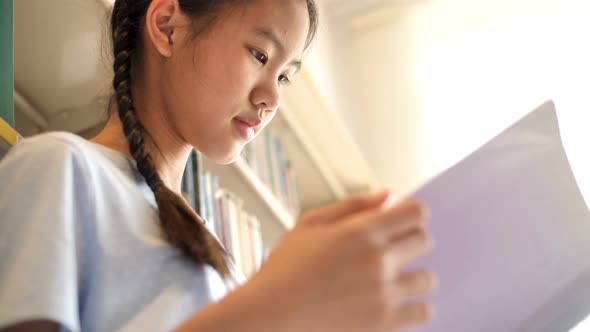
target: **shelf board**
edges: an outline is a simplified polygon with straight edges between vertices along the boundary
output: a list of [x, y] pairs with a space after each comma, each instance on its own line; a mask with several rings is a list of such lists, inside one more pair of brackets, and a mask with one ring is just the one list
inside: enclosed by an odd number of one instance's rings
[[309, 155], [311, 160], [320, 171], [323, 177], [337, 199], [341, 199], [351, 194], [368, 192], [372, 189], [378, 187], [378, 181], [372, 169], [363, 155], [362, 151], [338, 114], [328, 104], [309, 71], [303, 66], [300, 72], [300, 76], [284, 94], [281, 112], [289, 126], [295, 133]]
[[235, 168], [244, 181], [248, 183], [251, 188], [274, 215], [281, 224], [287, 229], [291, 229], [295, 223], [295, 218], [284, 206], [280, 201], [252, 170], [243, 159], [239, 159], [230, 166]]

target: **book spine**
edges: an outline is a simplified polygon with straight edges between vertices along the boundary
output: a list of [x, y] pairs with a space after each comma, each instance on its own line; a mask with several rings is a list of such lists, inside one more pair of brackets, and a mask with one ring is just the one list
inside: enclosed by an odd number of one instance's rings
[[207, 171], [202, 172], [202, 177], [203, 183], [202, 181], [203, 188], [204, 210], [203, 217], [205, 220], [209, 220], [209, 216], [210, 212], [209, 207], [210, 203], [209, 201], [210, 197], [208, 193], [208, 182], [209, 176]]
[[268, 185], [271, 192], [274, 192], [275, 181], [274, 178], [274, 155], [272, 147], [273, 146], [272, 141], [272, 137], [269, 131], [267, 131], [265, 137], [265, 146], [266, 158], [265, 156], [266, 161], [268, 173]]
[[212, 173], [208, 173], [207, 176], [207, 188], [208, 202], [209, 218], [208, 220], [210, 224], [214, 224], [215, 222], [215, 207], [216, 203], [214, 199], [214, 181], [215, 175]]
[[231, 246], [231, 252], [237, 267], [238, 266], [242, 270], [244, 265], [242, 258], [241, 252], [240, 237], [240, 217], [241, 203], [236, 196], [232, 194], [229, 200], [229, 227], [228, 227]]
[[0, 138], [4, 139], [10, 146], [13, 146], [17, 144], [22, 138], [11, 126], [0, 117]]
[[297, 184], [297, 180], [296, 175], [290, 160], [287, 160], [286, 163], [287, 176], [289, 201], [291, 202], [291, 212], [294, 217], [298, 216], [301, 210], [300, 199]]
[[253, 142], [256, 146], [255, 150], [256, 158], [255, 156], [256, 161], [258, 174], [259, 178], [264, 184], [267, 188], [271, 189], [270, 183], [268, 167], [268, 163], [266, 149], [266, 140], [267, 132], [264, 132], [262, 136], [258, 139]]
[[253, 172], [259, 176], [260, 179], [260, 173], [258, 163], [257, 153], [257, 149], [258, 145], [253, 142], [250, 144], [248, 144], [249, 158], [249, 165]]
[[198, 176], [199, 182], [199, 186], [200, 208], [200, 214], [203, 219], [206, 219], [208, 211], [207, 210], [207, 202], [206, 183], [205, 185], [206, 179], [206, 172], [201, 169]]
[[282, 141], [278, 136], [275, 140], [275, 145], [277, 152], [277, 156], [279, 183], [279, 196], [281, 201], [285, 207], [289, 210], [291, 210], [291, 203], [288, 198], [287, 178], [285, 153]]
[[0, 119], [0, 159], [2, 159], [7, 152], [15, 145], [19, 142], [22, 138], [12, 127], [1, 118]]
[[199, 152], [193, 149], [191, 156], [193, 160], [192, 167], [193, 165], [193, 176], [195, 192], [195, 210], [202, 218], [203, 214], [203, 191], [201, 187], [202, 185], [202, 173], [203, 171], [202, 160]]
[[250, 237], [249, 241], [251, 245], [252, 267], [252, 272], [259, 270], [261, 266], [263, 257], [262, 256], [263, 245], [262, 240], [260, 222], [253, 214], [250, 218], [248, 223], [250, 231], [249, 233]]
[[188, 157], [183, 176], [182, 187], [181, 191], [186, 194], [186, 198], [191, 207], [196, 211], [195, 192], [195, 187], [193, 162], [192, 153]]
[[250, 237], [249, 233], [248, 220], [250, 217], [248, 213], [242, 209], [239, 212], [240, 217], [238, 221], [239, 225], [239, 229], [240, 251], [242, 262], [242, 270], [246, 276], [251, 276], [253, 268], [251, 252]]
[[228, 253], [232, 252], [230, 239], [229, 234], [229, 222], [230, 218], [229, 203], [229, 194], [224, 189], [220, 189], [218, 199], [218, 203], [220, 208], [220, 212], [221, 218], [220, 222], [216, 224], [217, 228], [216, 229], [218, 236], [225, 247]]
[[213, 204], [213, 209], [212, 228], [217, 230], [218, 226], [217, 225], [222, 222], [221, 217], [219, 202], [217, 198], [219, 195], [220, 188], [219, 183], [219, 178], [217, 175], [213, 175], [212, 178], [212, 198], [211, 200]]
[[244, 209], [243, 200], [238, 196], [224, 188], [219, 188], [217, 192], [217, 199], [219, 207], [219, 216], [218, 220], [219, 230], [215, 231], [224, 247], [230, 255], [236, 267], [242, 271], [247, 278], [258, 270], [264, 261], [267, 250], [264, 245], [262, 235], [260, 222], [257, 217]]

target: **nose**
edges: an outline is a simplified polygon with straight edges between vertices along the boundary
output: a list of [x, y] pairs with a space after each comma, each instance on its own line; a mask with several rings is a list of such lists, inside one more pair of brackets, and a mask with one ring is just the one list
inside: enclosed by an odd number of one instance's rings
[[278, 81], [262, 82], [254, 87], [250, 95], [250, 100], [254, 107], [259, 110], [263, 110], [265, 112], [276, 112], [280, 105], [281, 99], [281, 91]]

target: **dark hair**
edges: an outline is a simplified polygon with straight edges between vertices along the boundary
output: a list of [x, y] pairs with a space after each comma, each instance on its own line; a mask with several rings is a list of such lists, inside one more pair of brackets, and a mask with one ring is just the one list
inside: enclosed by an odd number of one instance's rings
[[[117, 0], [114, 5], [111, 21], [111, 31], [113, 40], [114, 70], [113, 84], [118, 112], [131, 154], [136, 162], [138, 170], [142, 174], [155, 196], [158, 207], [161, 226], [167, 241], [181, 250], [184, 255], [196, 263], [209, 264], [226, 279], [231, 276], [225, 251], [206, 229], [201, 218], [182, 197], [164, 185], [144, 144], [144, 138], [150, 135], [140, 122], [135, 109], [131, 92], [132, 80], [132, 65], [140, 50], [142, 24], [151, 0]], [[243, 0], [179, 0], [180, 10], [194, 18], [208, 18], [208, 23], [212, 22], [223, 7], [246, 2]], [[310, 44], [317, 30], [318, 24], [318, 12], [314, 0], [306, 0], [309, 14], [310, 24], [306, 47]]]

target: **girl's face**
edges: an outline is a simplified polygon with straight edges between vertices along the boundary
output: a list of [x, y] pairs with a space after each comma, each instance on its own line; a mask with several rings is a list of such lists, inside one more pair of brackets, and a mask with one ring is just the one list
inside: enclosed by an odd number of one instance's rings
[[280, 104], [281, 92], [299, 68], [309, 28], [309, 18], [306, 0], [259, 0], [250, 2], [245, 6], [239, 5], [225, 13], [203, 33], [195, 38], [187, 31], [185, 42], [175, 48], [173, 55], [165, 64], [164, 77], [161, 86], [167, 119], [173, 130], [185, 141], [216, 162], [226, 164], [235, 160], [245, 145], [255, 137], [273, 118]]

